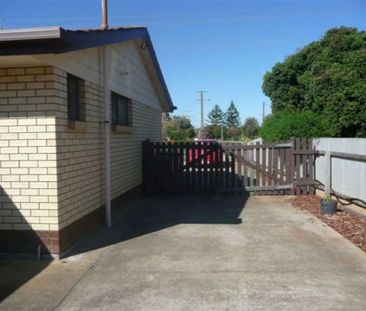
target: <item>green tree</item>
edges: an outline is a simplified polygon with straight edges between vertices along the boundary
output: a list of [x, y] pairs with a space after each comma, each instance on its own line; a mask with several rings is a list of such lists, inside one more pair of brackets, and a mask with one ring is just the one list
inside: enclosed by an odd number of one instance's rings
[[234, 141], [238, 141], [240, 140], [241, 130], [240, 128], [236, 127], [231, 127], [227, 129], [227, 139]]
[[243, 136], [249, 139], [253, 139], [257, 137], [258, 137], [260, 127], [258, 122], [256, 118], [252, 117], [249, 117], [248, 119], [247, 117], [242, 128], [242, 132]]
[[236, 107], [235, 106], [233, 101], [231, 101], [229, 106], [225, 114], [225, 125], [230, 128], [236, 128], [240, 127], [240, 116], [238, 111]]
[[189, 118], [185, 116], [171, 116], [171, 117], [163, 121], [163, 133], [165, 133], [166, 137], [164, 137], [168, 140], [173, 141], [188, 141], [195, 137], [195, 133], [194, 128]]
[[219, 105], [215, 104], [212, 110], [209, 112], [208, 117], [208, 122], [213, 125], [222, 125], [224, 121], [224, 114]]
[[288, 140], [292, 137], [297, 137], [306, 138], [317, 137], [332, 136], [332, 131], [328, 126], [328, 120], [322, 116], [312, 111], [303, 111], [299, 112], [295, 111], [282, 111], [280, 112], [276, 112], [270, 116], [266, 117], [260, 130], [260, 136], [266, 141]]
[[310, 110], [322, 115], [324, 119], [328, 120], [328, 126], [333, 136], [356, 137], [366, 137], [366, 32], [351, 28], [342, 27], [329, 30], [320, 40], [313, 42], [289, 57], [283, 62], [275, 65], [270, 72], [266, 73], [262, 87], [265, 94], [271, 99], [273, 112], [288, 110], [303, 111]]
[[[206, 139], [221, 139], [221, 126], [217, 125], [207, 125], [204, 129], [201, 138]], [[228, 132], [227, 128], [223, 127], [223, 136], [224, 140], [228, 138]]]

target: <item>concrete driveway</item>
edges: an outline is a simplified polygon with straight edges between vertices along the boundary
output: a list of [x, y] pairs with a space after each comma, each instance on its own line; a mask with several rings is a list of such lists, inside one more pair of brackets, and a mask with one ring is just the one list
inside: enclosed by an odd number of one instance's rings
[[[152, 198], [142, 198], [129, 205], [124, 211], [114, 216], [114, 228], [101, 231], [79, 245], [64, 262], [53, 262], [36, 277], [7, 297], [0, 305], [0, 309], [33, 310], [203, 310], [366, 310], [366, 254], [308, 213], [292, 208], [285, 197], [252, 197], [248, 199], [241, 197], [167, 196]], [[36, 294], [43, 296], [38, 305]], [[46, 279], [53, 271], [53, 277]]]

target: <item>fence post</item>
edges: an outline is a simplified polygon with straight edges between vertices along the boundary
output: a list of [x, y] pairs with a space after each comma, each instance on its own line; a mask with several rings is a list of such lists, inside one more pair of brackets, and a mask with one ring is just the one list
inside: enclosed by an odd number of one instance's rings
[[289, 164], [290, 170], [290, 179], [292, 186], [290, 192], [291, 195], [295, 195], [296, 194], [296, 190], [295, 181], [296, 183], [295, 174], [295, 160], [296, 154], [295, 156], [294, 152], [296, 148], [296, 139], [295, 137], [291, 137], [291, 147], [289, 155], [290, 157], [290, 166]]
[[330, 196], [331, 192], [331, 155], [330, 151], [326, 151], [325, 154], [325, 159], [326, 163], [325, 168], [325, 195], [326, 197]]

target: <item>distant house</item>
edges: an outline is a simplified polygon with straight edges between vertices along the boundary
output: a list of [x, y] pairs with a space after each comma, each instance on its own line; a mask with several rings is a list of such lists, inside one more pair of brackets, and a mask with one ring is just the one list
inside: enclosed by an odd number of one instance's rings
[[44, 251], [54, 254], [61, 254], [96, 225], [105, 221], [105, 207], [109, 215], [108, 197], [119, 202], [137, 193], [142, 181], [141, 142], [146, 139], [160, 140], [162, 113], [173, 111], [174, 107], [165, 83], [147, 30], [143, 27], [129, 27], [104, 30], [67, 30], [58, 27], [48, 28], [2, 30], [0, 34], [0, 252], [36, 252], [40, 244]]

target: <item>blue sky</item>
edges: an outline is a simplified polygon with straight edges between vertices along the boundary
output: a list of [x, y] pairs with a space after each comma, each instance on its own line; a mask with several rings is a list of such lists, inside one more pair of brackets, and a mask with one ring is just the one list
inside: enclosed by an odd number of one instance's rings
[[[270, 100], [261, 92], [262, 77], [272, 66], [308, 43], [321, 37], [324, 32], [332, 27], [351, 26], [366, 31], [366, 1], [360, 0], [307, 1], [303, 0], [274, 1], [264, 0], [253, 1], [227, 0], [144, 0], [109, 0], [109, 26], [132, 25], [146, 25], [149, 30], [167, 83], [175, 105], [179, 107], [176, 113], [190, 116], [195, 126], [199, 124], [199, 106], [197, 90], [207, 90], [206, 96], [211, 100], [206, 103], [206, 114], [216, 102], [225, 110], [231, 99], [235, 102], [242, 119], [252, 116], [261, 119], [263, 100], [269, 113]], [[60, 26], [71, 28], [100, 27], [100, 0], [0, 0], [0, 26], [7, 28], [47, 26]]]

